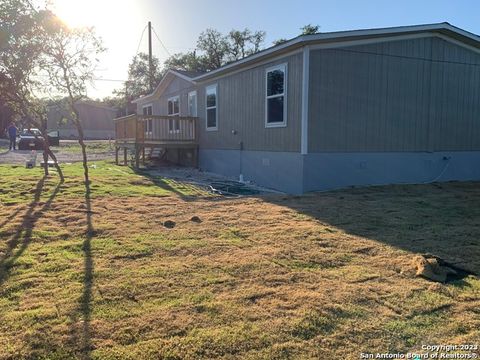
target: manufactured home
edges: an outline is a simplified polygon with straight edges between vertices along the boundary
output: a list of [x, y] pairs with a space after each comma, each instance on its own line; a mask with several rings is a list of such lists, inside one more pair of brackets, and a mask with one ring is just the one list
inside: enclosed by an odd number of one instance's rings
[[136, 100], [138, 114], [115, 120], [117, 149], [135, 149], [136, 166], [145, 153], [157, 147], [174, 160], [196, 166], [204, 170], [251, 181], [260, 185], [292, 193], [365, 185], [480, 179], [480, 37], [446, 23], [436, 24], [303, 35], [212, 71], [201, 74], [170, 69], [153, 93]]
[[[118, 112], [116, 109], [94, 101], [78, 101], [75, 105], [79, 113], [81, 123], [83, 128], [85, 139], [92, 140], [102, 140], [113, 139], [115, 135], [113, 119], [117, 116]], [[56, 105], [49, 105], [48, 112], [47, 126], [49, 130], [54, 130], [59, 131], [60, 139], [78, 139], [78, 131], [72, 121], [71, 116], [64, 106]]]

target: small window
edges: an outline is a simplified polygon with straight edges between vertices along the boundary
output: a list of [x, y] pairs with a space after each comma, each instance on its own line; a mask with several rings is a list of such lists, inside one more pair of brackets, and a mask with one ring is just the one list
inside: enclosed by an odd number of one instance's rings
[[[169, 98], [168, 101], [168, 115], [171, 116], [179, 116], [180, 112], [179, 96], [174, 96], [176, 97]], [[180, 132], [179, 121], [174, 119], [170, 119], [169, 122], [169, 132]]]
[[286, 126], [286, 64], [284, 64], [266, 69], [266, 127], [275, 127]]
[[218, 130], [217, 117], [218, 117], [217, 112], [217, 84], [206, 87], [206, 126], [207, 130]]
[[[153, 130], [153, 119], [146, 119], [145, 124], [145, 133], [148, 134], [152, 134]], [[144, 105], [142, 111], [143, 109], [143, 115], [146, 116], [151, 116], [153, 111], [152, 110], [152, 105]]]
[[152, 115], [152, 105], [147, 105], [143, 107], [143, 115]]
[[196, 117], [197, 115], [197, 92], [195, 91], [193, 91], [188, 94], [188, 110], [189, 116]]

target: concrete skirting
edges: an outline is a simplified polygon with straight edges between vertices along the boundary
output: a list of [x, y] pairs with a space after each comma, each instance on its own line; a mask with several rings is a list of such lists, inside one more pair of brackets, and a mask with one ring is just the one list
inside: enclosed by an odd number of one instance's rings
[[290, 152], [277, 152], [253, 151], [200, 149], [199, 158], [199, 165], [201, 169], [231, 177], [238, 178], [241, 173], [246, 181], [252, 181], [259, 185], [293, 194], [298, 194], [310, 191], [316, 191], [343, 188], [351, 186], [363, 186], [408, 183], [408, 184], [452, 181], [480, 180], [480, 151], [466, 152], [387, 152], [365, 153], [311, 153], [306, 155]]
[[408, 184], [438, 182], [457, 180], [480, 180], [480, 150], [470, 152], [436, 152], [432, 153], [422, 152], [346, 153], [312, 153], [305, 156], [304, 163], [304, 191], [326, 190], [354, 186], [361, 186], [408, 183]]
[[246, 181], [252, 181], [261, 186], [289, 193], [293, 193], [297, 194], [302, 193], [302, 185], [303, 162], [301, 153], [284, 152], [247, 151], [233, 150], [200, 149], [199, 154], [199, 167], [203, 170], [220, 174], [238, 179], [241, 173]]

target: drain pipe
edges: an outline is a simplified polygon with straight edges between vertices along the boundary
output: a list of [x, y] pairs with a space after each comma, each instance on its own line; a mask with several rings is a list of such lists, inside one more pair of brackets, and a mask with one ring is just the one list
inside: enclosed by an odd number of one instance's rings
[[239, 178], [239, 182], [244, 183], [243, 168], [243, 141], [241, 141], [239, 142], [240, 156], [240, 165]]
[[[243, 168], [243, 142], [241, 139], [239, 142], [239, 182], [244, 183]], [[235, 135], [239, 134], [238, 133], [236, 129], [232, 129], [231, 133], [235, 136]]]

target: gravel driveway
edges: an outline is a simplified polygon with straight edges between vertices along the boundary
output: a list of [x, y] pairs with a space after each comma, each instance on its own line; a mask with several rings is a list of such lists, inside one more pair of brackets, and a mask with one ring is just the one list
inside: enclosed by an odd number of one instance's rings
[[[61, 141], [60, 147], [53, 147], [51, 148], [60, 163], [82, 161], [82, 157], [80, 148], [75, 141]], [[20, 164], [24, 165], [31, 155], [31, 151], [27, 150], [8, 151], [8, 141], [0, 138], [0, 164]], [[111, 149], [107, 141], [87, 141], [88, 159], [92, 161], [99, 160], [113, 159], [114, 155], [113, 144]], [[37, 151], [37, 164], [42, 160], [42, 151]]]

